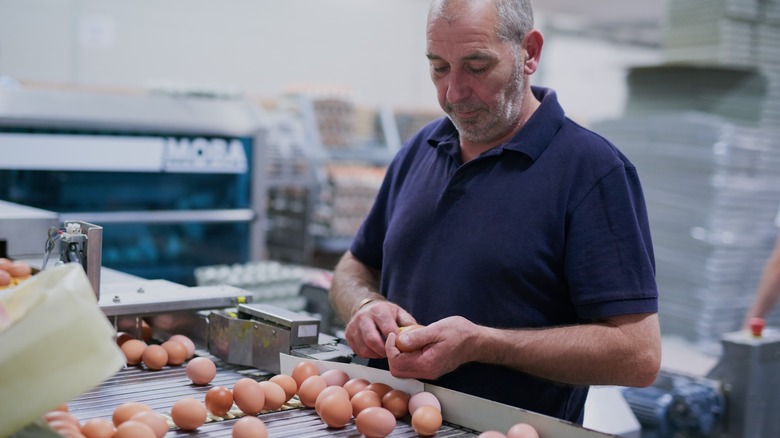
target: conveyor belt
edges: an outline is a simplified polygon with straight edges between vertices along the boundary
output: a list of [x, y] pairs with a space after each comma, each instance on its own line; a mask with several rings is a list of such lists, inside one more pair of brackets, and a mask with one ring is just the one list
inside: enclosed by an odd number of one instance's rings
[[[139, 366], [127, 367], [94, 389], [87, 392], [68, 403], [70, 412], [83, 423], [91, 418], [100, 417], [110, 420], [116, 407], [125, 402], [141, 402], [167, 417], [172, 428], [165, 437], [230, 437], [236, 418], [216, 421], [215, 417], [192, 433], [178, 430], [170, 420], [169, 413], [174, 403], [181, 398], [190, 397], [203, 401], [207, 390], [214, 386], [224, 386], [231, 389], [238, 378], [247, 377], [262, 380], [270, 376], [255, 369], [236, 367], [226, 364], [205, 352], [199, 351], [199, 355], [206, 355], [217, 364], [217, 375], [210, 385], [202, 386], [193, 385], [187, 377], [184, 366], [166, 367], [158, 371], [151, 371]], [[360, 437], [353, 420], [343, 429], [330, 429], [320, 419], [313, 409], [301, 407], [294, 399], [280, 410], [260, 414], [268, 429], [269, 437]], [[476, 437], [478, 433], [455, 425], [443, 424], [436, 437]], [[391, 437], [416, 437], [408, 416], [399, 420]], [[235, 408], [230, 413], [243, 414]]]

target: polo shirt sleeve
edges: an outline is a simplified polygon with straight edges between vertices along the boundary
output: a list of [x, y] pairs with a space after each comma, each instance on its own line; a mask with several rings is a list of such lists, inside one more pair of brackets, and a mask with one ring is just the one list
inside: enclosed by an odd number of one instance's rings
[[384, 239], [387, 228], [387, 211], [390, 198], [392, 176], [394, 172], [396, 160], [388, 169], [382, 184], [378, 192], [371, 209], [356, 233], [350, 247], [350, 251], [356, 258], [369, 267], [381, 271], [383, 259], [383, 249]]
[[655, 278], [655, 263], [644, 197], [635, 167], [618, 164], [613, 167], [591, 187], [587, 189], [582, 199], [573, 209], [567, 232], [565, 267], [569, 281], [571, 297], [580, 317], [587, 320], [625, 314], [658, 312], [658, 293]]

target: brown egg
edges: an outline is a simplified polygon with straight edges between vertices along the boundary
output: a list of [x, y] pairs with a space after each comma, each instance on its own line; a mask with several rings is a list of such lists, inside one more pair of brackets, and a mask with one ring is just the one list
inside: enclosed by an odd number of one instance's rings
[[411, 395], [403, 390], [391, 390], [382, 397], [382, 407], [390, 411], [396, 418], [400, 418], [408, 414], [409, 411], [408, 406]]
[[417, 324], [412, 325], [403, 327], [400, 328], [399, 335], [396, 339], [396, 348], [403, 352], [408, 352], [415, 350], [409, 347], [408, 347], [400, 341], [401, 337], [400, 336], [401, 333], [408, 332], [424, 327], [424, 326]]
[[115, 432], [115, 427], [112, 422], [104, 418], [96, 417], [85, 422], [81, 429], [82, 434], [87, 438], [111, 438]]
[[[347, 425], [352, 417], [352, 406], [345, 390], [343, 393], [334, 393], [327, 395], [322, 399], [319, 414], [323, 422], [332, 428], [342, 428]], [[332, 388], [343, 388], [334, 386]]]
[[325, 380], [328, 386], [338, 386], [343, 387], [345, 383], [349, 380], [348, 374], [342, 370], [338, 369], [331, 369], [323, 372], [321, 375]]
[[184, 335], [180, 334], [175, 334], [168, 339], [176, 342], [177, 341], [183, 344], [187, 350], [187, 360], [193, 357], [195, 353], [195, 345], [193, 341], [188, 337]]
[[283, 404], [287, 401], [286, 394], [283, 388], [276, 383], [269, 381], [262, 381], [258, 383], [263, 390], [265, 399], [263, 410], [275, 410], [281, 408]]
[[351, 403], [353, 407], [353, 414], [356, 418], [362, 411], [370, 407], [381, 407], [381, 399], [377, 393], [373, 391], [367, 390], [363, 390], [354, 395], [351, 399]]
[[379, 395], [380, 399], [387, 393], [393, 389], [392, 387], [386, 384], [382, 383], [371, 383], [363, 389], [366, 390], [370, 390], [375, 392]]
[[112, 438], [156, 438], [154, 431], [145, 423], [133, 420], [128, 420], [117, 427], [117, 428]]
[[232, 431], [232, 438], [268, 438], [267, 428], [264, 423], [260, 418], [252, 416], [241, 417], [233, 426]]
[[125, 341], [121, 347], [121, 348], [126, 358], [126, 363], [129, 365], [136, 365], [140, 363], [142, 358], [143, 353], [147, 346], [145, 342], [135, 339]]
[[115, 426], [117, 427], [137, 413], [143, 411], [151, 411], [150, 407], [142, 403], [138, 402], [127, 402], [119, 405], [114, 411], [112, 416], [112, 420]]
[[133, 339], [135, 339], [132, 335], [126, 332], [118, 332], [116, 335], [116, 341], [117, 345], [121, 347], [126, 341]]
[[11, 278], [11, 274], [4, 270], [0, 270], [0, 287], [2, 287], [7, 286], [11, 284], [12, 276]]
[[168, 363], [168, 355], [166, 351], [162, 346], [154, 344], [146, 347], [142, 355], [142, 360], [148, 369], [153, 370], [160, 370]]
[[348, 392], [351, 399], [355, 394], [365, 389], [370, 383], [369, 381], [363, 378], [353, 378], [345, 383], [343, 386]]
[[499, 431], [489, 430], [490, 431], [485, 431], [481, 433], [478, 437], [479, 438], [507, 438], [507, 436], [500, 432]]
[[298, 363], [294, 368], [292, 372], [291, 376], [295, 381], [299, 389], [304, 381], [310, 376], [319, 375], [318, 369], [314, 363], [305, 360]]
[[265, 403], [265, 395], [261, 386], [254, 380], [250, 378], [241, 378], [234, 384], [233, 393], [234, 402], [241, 411], [249, 415], [256, 415], [262, 411]]
[[535, 428], [529, 424], [525, 423], [517, 423], [510, 428], [507, 433], [507, 438], [539, 438], [539, 435]]
[[165, 417], [158, 413], [151, 411], [142, 411], [137, 413], [130, 418], [131, 421], [138, 421], [148, 425], [154, 432], [157, 438], [163, 438], [169, 430], [168, 422]]
[[298, 396], [303, 405], [311, 408], [315, 406], [317, 396], [327, 387], [325, 380], [322, 376], [316, 375], [312, 375], [305, 380], [299, 387]]
[[15, 278], [26, 278], [32, 274], [32, 270], [29, 264], [25, 262], [21, 261], [15, 261], [10, 264], [7, 270], [10, 275]]
[[[349, 396], [347, 392], [343, 387], [335, 386], [329, 386], [322, 390], [315, 401], [315, 412], [320, 413], [321, 406], [323, 401], [329, 396], [335, 394], [339, 394], [345, 398], [349, 401]], [[350, 415], [351, 413], [351, 404], [350, 406]]]
[[180, 365], [186, 361], [188, 352], [185, 345], [178, 341], [172, 340], [174, 341], [169, 340], [162, 343], [161, 346], [166, 351], [168, 360], [167, 361], [167, 365], [176, 366]]
[[277, 384], [284, 389], [285, 394], [286, 398], [285, 402], [289, 400], [297, 393], [298, 387], [296, 382], [291, 376], [283, 374], [273, 376], [268, 380]]
[[6, 273], [9, 269], [12, 262], [9, 258], [0, 257], [0, 270], [6, 271]]
[[433, 406], [427, 405], [417, 408], [412, 416], [412, 427], [419, 436], [432, 436], [436, 434], [441, 426], [443, 420], [440, 410]]
[[151, 342], [152, 338], [152, 330], [148, 323], [144, 320], [142, 318], [141, 323], [142, 339], [147, 343]]
[[207, 418], [207, 410], [204, 404], [192, 398], [183, 398], [176, 401], [171, 409], [170, 417], [176, 426], [185, 431], [192, 431], [203, 425]]
[[189, 379], [196, 385], [205, 385], [211, 382], [216, 375], [216, 366], [212, 360], [206, 357], [198, 357], [191, 360], [186, 367], [186, 373]]
[[228, 388], [221, 386], [216, 386], [211, 388], [206, 392], [205, 399], [205, 405], [208, 411], [212, 413], [214, 416], [225, 417], [233, 405], [233, 394]]
[[392, 432], [396, 425], [396, 420], [392, 413], [381, 407], [369, 407], [361, 412], [355, 419], [357, 430], [368, 438], [378, 438], [387, 436]]
[[441, 405], [439, 401], [436, 396], [429, 392], [423, 391], [413, 394], [409, 401], [409, 412], [412, 414], [421, 406], [429, 405], [435, 407], [441, 412]]

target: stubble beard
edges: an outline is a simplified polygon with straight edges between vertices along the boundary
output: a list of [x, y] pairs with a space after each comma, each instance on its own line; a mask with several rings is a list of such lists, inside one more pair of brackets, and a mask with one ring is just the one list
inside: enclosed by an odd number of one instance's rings
[[[517, 70], [513, 76], [513, 81], [504, 91], [497, 100], [494, 109], [480, 102], [467, 102], [455, 104], [447, 104], [445, 111], [448, 116], [455, 126], [462, 140], [477, 143], [491, 143], [513, 129], [521, 112], [521, 106], [525, 96], [525, 80], [521, 70]], [[479, 111], [476, 116], [466, 119], [456, 117], [457, 112], [466, 112], [468, 111]]]

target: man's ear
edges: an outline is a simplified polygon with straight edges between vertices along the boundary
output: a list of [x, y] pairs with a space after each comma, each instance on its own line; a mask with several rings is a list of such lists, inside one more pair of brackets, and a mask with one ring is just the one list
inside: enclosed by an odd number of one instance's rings
[[525, 57], [523, 64], [524, 73], [527, 75], [533, 74], [537, 69], [540, 61], [544, 38], [540, 31], [536, 29], [533, 29], [527, 33], [522, 43], [522, 52], [524, 53]]

